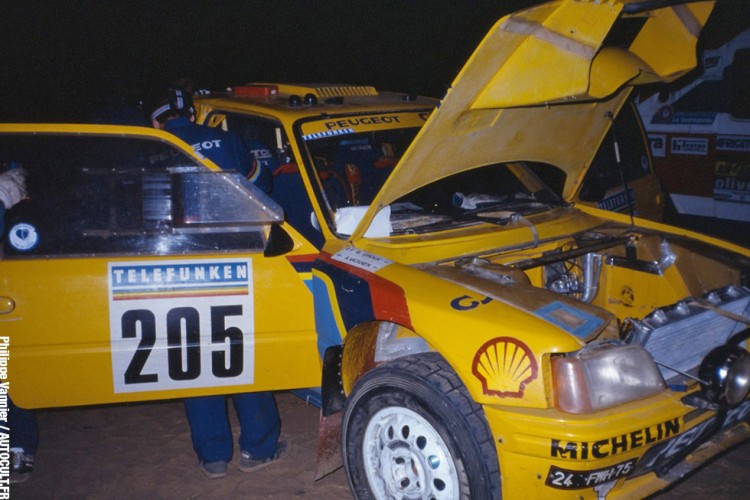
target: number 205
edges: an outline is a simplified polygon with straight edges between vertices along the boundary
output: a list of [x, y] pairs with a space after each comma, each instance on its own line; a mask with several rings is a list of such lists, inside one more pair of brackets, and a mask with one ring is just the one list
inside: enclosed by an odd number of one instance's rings
[[[179, 307], [169, 310], [166, 316], [167, 362], [169, 378], [175, 381], [195, 380], [201, 373], [200, 315], [197, 309], [190, 307]], [[221, 378], [236, 377], [242, 373], [244, 360], [243, 341], [243, 333], [239, 327], [226, 327], [226, 317], [243, 315], [242, 305], [211, 306], [211, 344], [222, 347], [211, 352], [211, 369], [214, 376]], [[156, 342], [156, 317], [152, 311], [145, 309], [137, 309], [124, 312], [121, 318], [122, 339], [136, 338], [140, 326], [140, 341], [124, 374], [124, 384], [154, 383], [158, 381], [158, 373], [144, 373], [144, 368]]]

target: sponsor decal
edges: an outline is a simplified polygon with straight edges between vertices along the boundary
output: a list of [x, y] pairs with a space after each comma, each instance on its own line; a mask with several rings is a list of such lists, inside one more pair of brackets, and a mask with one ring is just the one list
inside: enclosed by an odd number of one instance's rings
[[318, 139], [340, 135], [351, 134], [355, 133], [354, 129], [338, 129], [336, 130], [331, 130], [320, 132], [303, 135], [303, 140], [306, 141]]
[[556, 301], [536, 310], [535, 314], [561, 328], [579, 338], [586, 338], [597, 330], [603, 322], [601, 318], [594, 316], [583, 311], [565, 304]]
[[672, 154], [693, 155], [708, 155], [708, 138], [702, 138], [674, 137], [671, 139], [670, 150]]
[[667, 139], [665, 134], [649, 134], [648, 138], [653, 158], [654, 157], [666, 157], [666, 147]]
[[347, 331], [357, 324], [378, 319], [395, 322], [411, 328], [411, 321], [404, 290], [396, 283], [373, 273], [392, 262], [354, 248], [331, 255], [323, 252], [313, 265], [314, 272], [327, 276], [331, 284], [330, 290], [319, 280], [314, 279], [313, 290], [317, 323], [319, 305], [323, 304], [325, 296], [332, 292], [335, 295], [328, 298], [332, 308], [336, 303], [336, 314], [340, 314], [343, 325], [343, 331]]
[[[644, 454], [634, 474], [639, 475], [648, 472], [653, 469], [666, 464], [680, 453], [693, 446], [698, 440], [703, 439], [705, 442], [713, 436], [705, 436], [705, 431], [715, 423], [715, 417], [707, 420], [689, 429], [680, 435], [653, 447]], [[746, 401], [741, 405], [729, 411], [727, 417], [721, 430], [726, 429], [746, 420], [750, 415], [750, 401]]]
[[200, 153], [203, 151], [214, 149], [219, 149], [222, 147], [222, 143], [220, 139], [213, 140], [205, 141], [192, 144], [190, 145], [196, 153]]
[[162, 298], [227, 295], [248, 295], [248, 266], [246, 262], [224, 263], [134, 264], [119, 266], [110, 266], [111, 294], [113, 301]]
[[324, 122], [325, 127], [329, 130], [336, 129], [349, 129], [358, 127], [364, 125], [391, 124], [400, 124], [400, 117], [397, 115], [383, 115], [385, 116], [354, 117], [331, 121]]
[[709, 125], [714, 123], [717, 116], [717, 112], [675, 112], [669, 105], [659, 109], [652, 119], [651, 123], [656, 124], [694, 125]]
[[591, 442], [566, 441], [554, 439], [551, 440], [551, 457], [556, 458], [576, 460], [601, 459], [624, 453], [644, 446], [662, 441], [678, 434], [681, 429], [681, 423], [679, 417], [614, 437]]
[[718, 136], [716, 140], [716, 151], [750, 152], [750, 136]]
[[625, 285], [621, 288], [620, 295], [620, 303], [626, 307], [633, 307], [635, 303], [634, 294], [635, 293], [632, 287], [628, 286], [629, 285]]
[[353, 247], [348, 247], [332, 255], [332, 259], [369, 272], [374, 273], [392, 263], [392, 261], [370, 253], [361, 250]]
[[416, 127], [421, 127], [429, 116], [429, 112], [423, 111], [421, 112], [411, 112], [356, 116], [329, 118], [303, 124], [303, 140], [307, 141], [339, 135], [393, 128]]
[[624, 189], [613, 194], [603, 199], [597, 203], [597, 207], [605, 210], [617, 212], [628, 212], [628, 207], [635, 204], [635, 193], [633, 188], [628, 187], [627, 194]]
[[715, 167], [714, 190], [713, 189], [714, 199], [718, 200], [745, 203], [750, 203], [750, 164], [722, 161], [717, 161]]
[[538, 365], [531, 349], [524, 343], [517, 339], [509, 337], [499, 337], [486, 342], [477, 352], [474, 358], [472, 366], [472, 373], [481, 381], [483, 393], [487, 395], [501, 397], [522, 398], [526, 386], [538, 377]]
[[550, 468], [545, 485], [553, 488], [562, 489], [581, 489], [599, 486], [629, 475], [634, 471], [637, 459], [631, 459], [608, 467], [586, 471], [579, 471], [564, 469], [553, 466]]
[[108, 275], [111, 353], [114, 387], [116, 393], [149, 391], [245, 384], [254, 383], [254, 320], [252, 274], [252, 261], [235, 259], [134, 262], [114, 262], [109, 264]]
[[467, 311], [472, 310], [482, 305], [490, 303], [494, 299], [486, 296], [481, 299], [475, 299], [468, 295], [464, 295], [451, 300], [450, 307], [458, 311]]
[[8, 240], [10, 245], [15, 249], [21, 251], [26, 251], [33, 250], [37, 245], [39, 241], [39, 235], [34, 225], [26, 223], [18, 223], [13, 226], [8, 233]]

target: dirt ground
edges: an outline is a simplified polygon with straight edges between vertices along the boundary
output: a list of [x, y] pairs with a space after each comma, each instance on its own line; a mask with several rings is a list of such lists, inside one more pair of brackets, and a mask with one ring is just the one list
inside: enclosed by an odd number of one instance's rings
[[[11, 498], [41, 499], [45, 498], [168, 499], [292, 498], [301, 497], [312, 499], [339, 499], [350, 498], [342, 469], [320, 481], [314, 482], [319, 410], [290, 393], [279, 393], [276, 397], [282, 420], [282, 438], [292, 441], [292, 451], [284, 461], [267, 467], [256, 473], [243, 473], [237, 468], [238, 454], [237, 449], [226, 478], [209, 480], [200, 472], [190, 439], [189, 427], [181, 401], [42, 411], [38, 415], [40, 440], [34, 476], [26, 482], [12, 485]], [[238, 438], [239, 426], [231, 406], [230, 412], [234, 435]]]
[[[83, 498], [98, 499], [171, 499], [298, 498], [327, 500], [351, 498], [342, 469], [316, 482], [314, 481], [318, 416], [320, 411], [290, 393], [279, 393], [277, 399], [283, 424], [282, 437], [292, 441], [292, 452], [284, 461], [270, 466], [256, 473], [246, 474], [236, 468], [236, 456], [225, 479], [209, 480], [200, 472], [190, 443], [189, 430], [181, 401], [90, 408], [40, 411], [38, 415], [41, 437], [34, 475], [28, 482], [11, 485], [11, 499]], [[714, 461], [669, 491], [657, 496], [658, 500], [683, 500], [710, 497], [714, 499], [733, 499], [746, 497], [750, 484], [750, 443], [746, 443]], [[234, 418], [235, 437], [239, 426]]]

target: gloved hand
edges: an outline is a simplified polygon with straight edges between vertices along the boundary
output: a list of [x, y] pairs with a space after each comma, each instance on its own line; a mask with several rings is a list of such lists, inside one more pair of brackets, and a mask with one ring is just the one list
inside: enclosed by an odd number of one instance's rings
[[23, 168], [16, 168], [0, 174], [0, 200], [7, 210], [26, 197], [26, 184], [25, 180], [26, 172]]

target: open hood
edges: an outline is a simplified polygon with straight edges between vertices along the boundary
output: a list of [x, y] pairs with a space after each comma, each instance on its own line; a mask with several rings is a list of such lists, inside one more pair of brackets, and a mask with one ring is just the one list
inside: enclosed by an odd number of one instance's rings
[[633, 85], [674, 80], [697, 66], [696, 47], [698, 38], [714, 6], [715, 1], [642, 0], [560, 0], [539, 5], [502, 18], [488, 33], [457, 77], [438, 110], [431, 116], [386, 182], [352, 237], [356, 239], [364, 233], [377, 211], [410, 192], [436, 180], [483, 165], [519, 160], [548, 163], [560, 168], [569, 176], [563, 195], [572, 192], [605, 135], [613, 114], [623, 105]]

